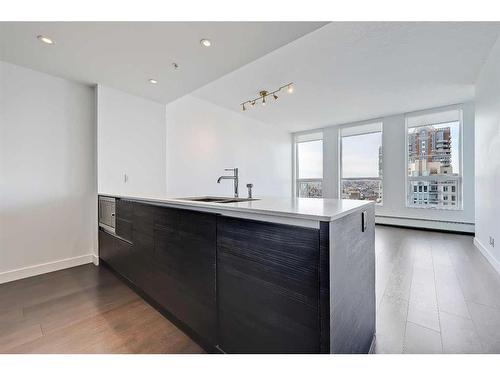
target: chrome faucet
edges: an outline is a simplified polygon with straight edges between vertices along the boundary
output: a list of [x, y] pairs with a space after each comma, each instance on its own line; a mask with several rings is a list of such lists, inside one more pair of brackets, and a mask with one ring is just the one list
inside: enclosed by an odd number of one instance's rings
[[238, 172], [238, 168], [228, 168], [224, 170], [227, 171], [231, 171], [233, 172], [233, 176], [220, 176], [217, 181], [217, 183], [221, 183], [219, 182], [223, 179], [232, 179], [234, 182], [234, 197], [238, 197], [238, 187], [239, 179]]

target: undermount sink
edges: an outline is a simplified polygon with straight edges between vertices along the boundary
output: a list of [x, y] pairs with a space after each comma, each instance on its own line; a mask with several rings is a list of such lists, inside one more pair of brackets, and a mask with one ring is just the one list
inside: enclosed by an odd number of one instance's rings
[[231, 199], [226, 200], [217, 202], [220, 203], [234, 203], [239, 202], [254, 201], [259, 199], [251, 198], [233, 198]]
[[221, 197], [206, 196], [202, 197], [198, 197], [178, 198], [182, 200], [201, 202], [222, 203], [233, 203], [251, 201], [257, 200], [258, 199], [250, 198], [239, 198], [233, 197], [235, 198], [227, 197]]

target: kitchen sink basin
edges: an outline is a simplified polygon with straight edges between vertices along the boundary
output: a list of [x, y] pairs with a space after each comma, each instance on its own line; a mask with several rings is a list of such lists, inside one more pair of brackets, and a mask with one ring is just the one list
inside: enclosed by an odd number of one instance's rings
[[259, 199], [249, 198], [233, 198], [231, 199], [226, 200], [217, 202], [220, 203], [234, 203], [239, 202], [254, 201]]
[[206, 196], [202, 197], [198, 197], [178, 198], [182, 200], [201, 202], [222, 203], [233, 203], [251, 201], [256, 200], [258, 199], [248, 198], [241, 198], [221, 197]]
[[231, 199], [232, 198], [224, 197], [192, 197], [188, 198], [179, 198], [182, 200], [196, 201], [203, 202], [218, 202], [218, 201]]

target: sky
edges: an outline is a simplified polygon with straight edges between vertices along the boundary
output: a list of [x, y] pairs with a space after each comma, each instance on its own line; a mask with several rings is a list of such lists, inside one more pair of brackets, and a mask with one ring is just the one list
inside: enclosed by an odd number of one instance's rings
[[[382, 132], [342, 137], [342, 178], [371, 177], [379, 177], [378, 172], [378, 167], [379, 147], [382, 141]], [[323, 144], [322, 140], [309, 142], [302, 142], [297, 144], [299, 168], [299, 178], [323, 178]], [[451, 161], [454, 173], [460, 173], [459, 168], [459, 122], [445, 124], [451, 128], [452, 148], [452, 156]]]
[[374, 133], [343, 137], [342, 140], [342, 178], [361, 177], [379, 177], [378, 168], [379, 148], [381, 145], [381, 141], [382, 133], [380, 132]]
[[299, 167], [299, 174], [298, 178], [323, 178], [323, 140], [318, 140], [316, 141], [306, 142], [302, 142], [297, 144], [298, 161]]

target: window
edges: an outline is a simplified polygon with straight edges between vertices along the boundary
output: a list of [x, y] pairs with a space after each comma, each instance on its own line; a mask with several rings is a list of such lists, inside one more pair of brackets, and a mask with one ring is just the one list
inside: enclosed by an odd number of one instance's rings
[[[407, 115], [406, 120], [407, 134], [406, 138], [407, 168], [407, 206], [417, 208], [422, 207], [440, 209], [461, 209], [462, 194], [461, 153], [461, 139], [462, 117], [461, 109], [456, 108], [437, 112], [433, 111], [423, 114]], [[416, 186], [425, 186], [423, 195], [428, 202], [427, 206], [414, 199]]]
[[296, 155], [295, 160], [296, 186], [296, 196], [301, 197], [318, 198], [323, 196], [322, 190], [323, 178], [323, 146], [322, 133], [297, 135], [295, 142], [295, 151]]
[[342, 128], [340, 130], [341, 148], [340, 146], [341, 170], [341, 179], [340, 194], [342, 199], [348, 199], [371, 200], [381, 204], [383, 199], [382, 178], [383, 178], [382, 151], [382, 123], [373, 123], [369, 124]]

